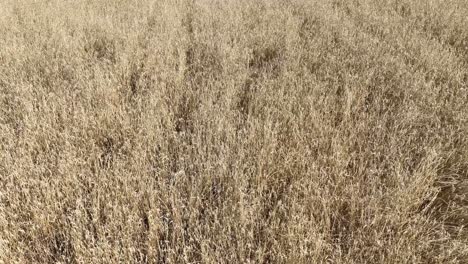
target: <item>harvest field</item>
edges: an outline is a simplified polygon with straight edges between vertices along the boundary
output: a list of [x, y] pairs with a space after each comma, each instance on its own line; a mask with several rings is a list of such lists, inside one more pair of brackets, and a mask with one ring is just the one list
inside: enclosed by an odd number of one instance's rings
[[0, 0], [0, 263], [293, 263], [468, 263], [468, 1], [462, 0], [117, 0]]

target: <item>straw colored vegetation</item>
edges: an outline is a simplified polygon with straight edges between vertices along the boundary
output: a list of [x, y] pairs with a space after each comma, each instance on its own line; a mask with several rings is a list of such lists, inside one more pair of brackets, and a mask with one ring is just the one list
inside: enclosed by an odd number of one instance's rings
[[73, 0], [0, 0], [0, 263], [408, 263], [468, 263], [468, 16], [467, 0], [353, 0], [283, 0], [153, 0]]

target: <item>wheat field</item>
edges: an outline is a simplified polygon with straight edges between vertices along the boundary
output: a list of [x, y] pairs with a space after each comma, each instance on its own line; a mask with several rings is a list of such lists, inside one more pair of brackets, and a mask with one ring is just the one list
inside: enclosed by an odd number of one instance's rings
[[464, 0], [230, 0], [0, 0], [0, 263], [396, 263], [468, 263], [468, 2]]

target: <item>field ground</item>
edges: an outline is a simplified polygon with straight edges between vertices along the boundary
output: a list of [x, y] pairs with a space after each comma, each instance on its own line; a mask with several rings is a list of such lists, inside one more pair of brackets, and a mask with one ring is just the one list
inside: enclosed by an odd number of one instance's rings
[[92, 0], [0, 0], [0, 263], [408, 263], [468, 263], [468, 1], [462, 0], [315, 0], [254, 0], [162, 0], [116, 1]]

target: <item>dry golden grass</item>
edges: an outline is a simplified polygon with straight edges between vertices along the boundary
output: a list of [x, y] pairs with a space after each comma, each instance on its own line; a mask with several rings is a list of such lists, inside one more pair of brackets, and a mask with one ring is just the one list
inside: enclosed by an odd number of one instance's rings
[[467, 0], [356, 0], [352, 1], [262, 0], [145, 0], [135, 1], [73, 0], [0, 0], [0, 263], [398, 263], [468, 263], [468, 16]]

